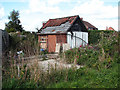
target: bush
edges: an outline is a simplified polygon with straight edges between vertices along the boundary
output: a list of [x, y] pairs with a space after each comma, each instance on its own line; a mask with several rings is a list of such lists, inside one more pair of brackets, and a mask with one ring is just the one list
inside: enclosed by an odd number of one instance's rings
[[91, 44], [95, 44], [99, 43], [100, 38], [101, 39], [100, 35], [100, 31], [98, 30], [89, 30], [88, 33], [88, 43]]
[[6, 31], [9, 33], [11, 32], [15, 32], [17, 31], [13, 28], [8, 29], [7, 27]]
[[[14, 34], [10, 36], [10, 44], [9, 48], [11, 52], [12, 50], [14, 54], [14, 51], [16, 54], [16, 51], [24, 50], [22, 51], [24, 52], [26, 56], [33, 55], [35, 55], [37, 53], [38, 55], [38, 43], [36, 35], [32, 34], [29, 32], [22, 31], [24, 32], [20, 33], [20, 34], [19, 36], [18, 34]], [[20, 37], [20, 35], [23, 35], [27, 36], [25, 37]]]
[[92, 46], [92, 48], [88, 46], [89, 47], [83, 47], [85, 48], [82, 47], [69, 50], [65, 52], [65, 58], [66, 56], [65, 60], [69, 63], [73, 63], [75, 59], [77, 60], [77, 64], [81, 65], [85, 65], [89, 67], [92, 67], [92, 64], [96, 63], [98, 60], [98, 58], [99, 52], [94, 50]]
[[77, 49], [72, 49], [65, 52], [65, 59], [67, 63], [73, 63], [75, 58], [75, 54], [76, 56], [75, 51]]
[[98, 44], [102, 39], [101, 34], [104, 34], [103, 37], [107, 37], [107, 38], [111, 36], [115, 31], [111, 31], [99, 30], [89, 30], [88, 33], [88, 43], [91, 44]]

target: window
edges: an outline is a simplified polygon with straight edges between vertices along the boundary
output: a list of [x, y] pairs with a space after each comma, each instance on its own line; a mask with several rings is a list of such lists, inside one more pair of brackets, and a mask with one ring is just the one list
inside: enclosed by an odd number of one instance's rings
[[40, 39], [41, 44], [42, 43], [46, 43], [47, 39], [47, 37], [46, 36], [42, 36]]

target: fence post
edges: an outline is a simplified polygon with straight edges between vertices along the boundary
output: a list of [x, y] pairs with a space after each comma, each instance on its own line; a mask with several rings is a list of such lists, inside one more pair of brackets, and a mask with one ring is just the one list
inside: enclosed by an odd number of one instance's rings
[[18, 77], [20, 77], [20, 69], [19, 64], [17, 65], [18, 69]]
[[76, 47], [76, 32], [75, 34], [75, 49]]
[[0, 28], [0, 89], [2, 89], [2, 30]]
[[83, 31], [82, 33], [82, 47], [83, 45]]

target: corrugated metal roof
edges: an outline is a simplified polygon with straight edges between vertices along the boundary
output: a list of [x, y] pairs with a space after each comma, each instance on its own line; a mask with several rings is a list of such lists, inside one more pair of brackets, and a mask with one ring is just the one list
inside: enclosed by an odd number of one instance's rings
[[[39, 31], [41, 34], [53, 34], [62, 33], [66, 33], [71, 26], [79, 16], [77, 15], [74, 16], [64, 17], [60, 18], [52, 19], [50, 19], [45, 23], [44, 23], [42, 27]], [[84, 25], [84, 21], [83, 24], [81, 22], [81, 26], [82, 25]]]
[[66, 33], [69, 28], [71, 25], [69, 22], [69, 21], [65, 23], [60, 25], [60, 26], [47, 27], [44, 29], [42, 29], [41, 33], [44, 34], [52, 33], [50, 34], [55, 33]]
[[79, 16], [77, 14], [76, 16], [64, 17], [62, 18], [50, 19], [45, 23], [41, 29], [45, 29], [47, 27], [60, 26], [60, 25], [65, 23], [68, 22], [71, 24], [72, 24], [74, 20]]
[[83, 22], [87, 29], [90, 28], [92, 28], [97, 29], [97, 28], [88, 22], [87, 21], [83, 21]]

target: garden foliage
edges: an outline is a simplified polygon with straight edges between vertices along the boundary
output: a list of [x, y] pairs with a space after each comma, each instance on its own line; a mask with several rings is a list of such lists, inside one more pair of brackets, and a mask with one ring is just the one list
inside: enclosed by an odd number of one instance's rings
[[[39, 67], [38, 66], [38, 62], [34, 63], [33, 66], [29, 67], [28, 68], [27, 63], [20, 66], [20, 75], [18, 78], [18, 67], [16, 66], [12, 66], [8, 69], [3, 73], [3, 88], [115, 88], [119, 87], [119, 83], [118, 82], [120, 79], [118, 75], [118, 66], [120, 63], [119, 47], [119, 43], [118, 40], [120, 40], [120, 35], [118, 35], [118, 32], [94, 31], [90, 31], [91, 35], [90, 33], [89, 41], [91, 43], [83, 47], [82, 45], [78, 48], [71, 49], [67, 51], [63, 54], [64, 60], [68, 63], [75, 63], [80, 65], [84, 67], [83, 68], [77, 69], [72, 68], [70, 69], [64, 69], [60, 70], [52, 69], [52, 71], [50, 73], [49, 70], [47, 72], [43, 72], [41, 68]], [[98, 36], [94, 36], [96, 33], [99, 34], [98, 39], [96, 39], [97, 37]], [[14, 59], [13, 62], [11, 60], [11, 64], [14, 63]], [[95, 38], [94, 41], [92, 38], [94, 37]]]

